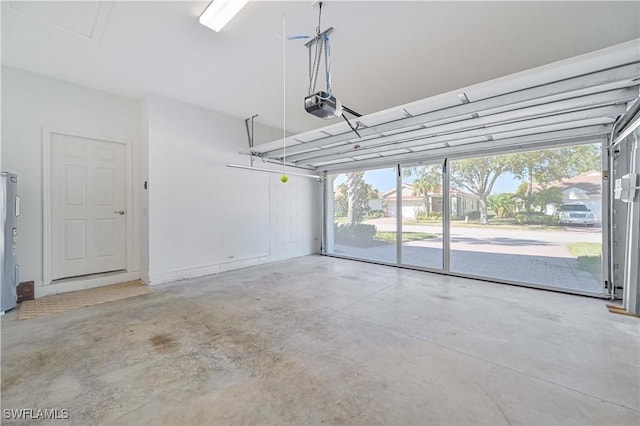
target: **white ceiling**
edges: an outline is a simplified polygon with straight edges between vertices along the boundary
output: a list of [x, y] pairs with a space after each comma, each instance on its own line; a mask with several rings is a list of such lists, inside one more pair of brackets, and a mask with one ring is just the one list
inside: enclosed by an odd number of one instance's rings
[[[216, 33], [199, 24], [198, 17], [209, 2], [80, 2], [28, 3], [2, 1], [2, 64], [138, 99], [151, 93], [203, 106], [243, 118], [258, 113], [258, 121], [278, 127], [282, 126], [282, 40], [277, 35], [281, 30], [283, 12], [287, 17], [287, 34], [311, 34], [317, 24], [317, 9], [309, 2], [250, 2], [221, 33]], [[323, 27], [336, 27], [331, 39], [334, 92], [346, 105], [359, 112], [366, 114], [599, 49], [640, 37], [640, 2], [326, 2], [323, 10]], [[296, 132], [321, 127], [331, 123], [306, 114], [301, 105], [307, 90], [307, 54], [302, 41], [289, 41], [287, 45], [287, 129]]]

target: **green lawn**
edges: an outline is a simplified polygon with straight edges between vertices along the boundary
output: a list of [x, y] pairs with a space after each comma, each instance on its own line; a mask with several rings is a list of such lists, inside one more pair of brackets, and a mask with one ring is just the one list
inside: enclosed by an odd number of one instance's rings
[[[473, 228], [484, 228], [532, 230], [557, 231], [563, 231], [566, 229], [562, 226], [550, 225], [544, 225], [522, 224], [513, 218], [505, 218], [501, 219], [496, 217], [489, 219], [489, 224], [485, 225], [481, 225], [478, 219], [470, 220], [466, 222], [460, 219], [451, 219], [451, 227], [454, 228], [466, 227]], [[431, 226], [442, 226], [442, 219], [430, 219], [417, 221], [414, 219], [403, 220], [403, 224], [408, 225]], [[334, 217], [334, 223], [347, 223], [347, 218], [345, 217]], [[369, 219], [365, 218], [365, 222]]]
[[[406, 232], [402, 232], [402, 241], [404, 242], [419, 241], [429, 239], [436, 238], [438, 235], [430, 233]], [[377, 240], [392, 243], [396, 243], [396, 232], [377, 231], [375, 238]]]
[[601, 276], [601, 254], [602, 250], [601, 243], [583, 242], [578, 243], [568, 243], [566, 246], [570, 253], [577, 258], [579, 270], [590, 272], [596, 279], [600, 280]]
[[416, 225], [440, 225], [443, 223], [442, 219], [426, 219], [418, 221], [414, 219], [406, 219], [408, 220], [403, 220], [403, 224]]
[[[471, 228], [484, 228], [507, 229], [518, 229], [554, 231], [564, 231], [563, 227], [553, 225], [523, 224], [519, 223], [516, 219], [508, 218], [502, 219], [492, 218], [487, 225], [481, 225], [478, 219], [465, 222], [464, 220], [454, 219], [451, 220], [451, 227], [454, 228], [466, 227]], [[408, 225], [431, 226], [442, 226], [442, 221], [429, 220], [417, 222], [416, 220], [404, 220], [403, 224]]]

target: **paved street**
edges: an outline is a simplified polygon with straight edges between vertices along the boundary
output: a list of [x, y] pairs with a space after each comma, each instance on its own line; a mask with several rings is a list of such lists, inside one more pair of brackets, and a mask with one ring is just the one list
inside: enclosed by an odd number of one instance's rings
[[[542, 230], [485, 228], [479, 225], [478, 227], [466, 227], [462, 226], [456, 227], [456, 222], [452, 222], [451, 230], [452, 238], [452, 242], [455, 237], [489, 241], [504, 236], [510, 239], [515, 239], [532, 242], [557, 243], [564, 244], [574, 242], [601, 242], [601, 229], [594, 227], [595, 228], [572, 226], [574, 227], [564, 227], [559, 230], [546, 231]], [[367, 224], [374, 224], [379, 231], [396, 231], [396, 223], [394, 218], [382, 218], [363, 222]], [[403, 232], [424, 232], [442, 235], [442, 226], [404, 225]]]
[[[566, 243], [581, 242], [601, 243], [601, 230], [596, 228], [570, 227], [551, 231], [464, 227], [456, 227], [452, 223], [451, 234], [451, 271], [476, 276], [598, 293], [602, 293], [602, 284], [588, 272], [578, 269], [578, 261], [566, 248]], [[436, 234], [437, 238], [426, 240], [403, 243], [403, 264], [438, 269], [442, 269], [442, 228], [437, 226], [405, 225], [404, 232], [420, 232]], [[335, 254], [396, 264], [396, 252], [395, 245], [381, 243], [370, 247], [357, 247], [335, 244]], [[395, 218], [380, 218], [365, 223], [375, 224], [378, 230], [395, 232]]]

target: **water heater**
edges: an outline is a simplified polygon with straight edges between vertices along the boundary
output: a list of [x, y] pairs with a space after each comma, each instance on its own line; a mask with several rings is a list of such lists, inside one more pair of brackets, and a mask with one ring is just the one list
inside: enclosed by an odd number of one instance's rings
[[0, 219], [2, 235], [0, 249], [0, 315], [15, 307], [17, 302], [17, 288], [19, 281], [19, 267], [17, 261], [17, 252], [18, 230], [17, 220], [20, 213], [20, 199], [17, 193], [17, 187], [18, 179], [17, 175], [11, 173], [3, 172], [0, 175]]

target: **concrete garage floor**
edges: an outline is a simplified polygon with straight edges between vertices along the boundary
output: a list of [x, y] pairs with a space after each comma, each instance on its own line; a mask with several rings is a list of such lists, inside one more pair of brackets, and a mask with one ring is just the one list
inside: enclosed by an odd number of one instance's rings
[[68, 408], [71, 424], [237, 424], [331, 423], [353, 424], [638, 424], [640, 420], [639, 319], [607, 313], [602, 300], [468, 280], [326, 257], [311, 256], [153, 288], [152, 294], [21, 322], [14, 311], [2, 319], [2, 408]]

